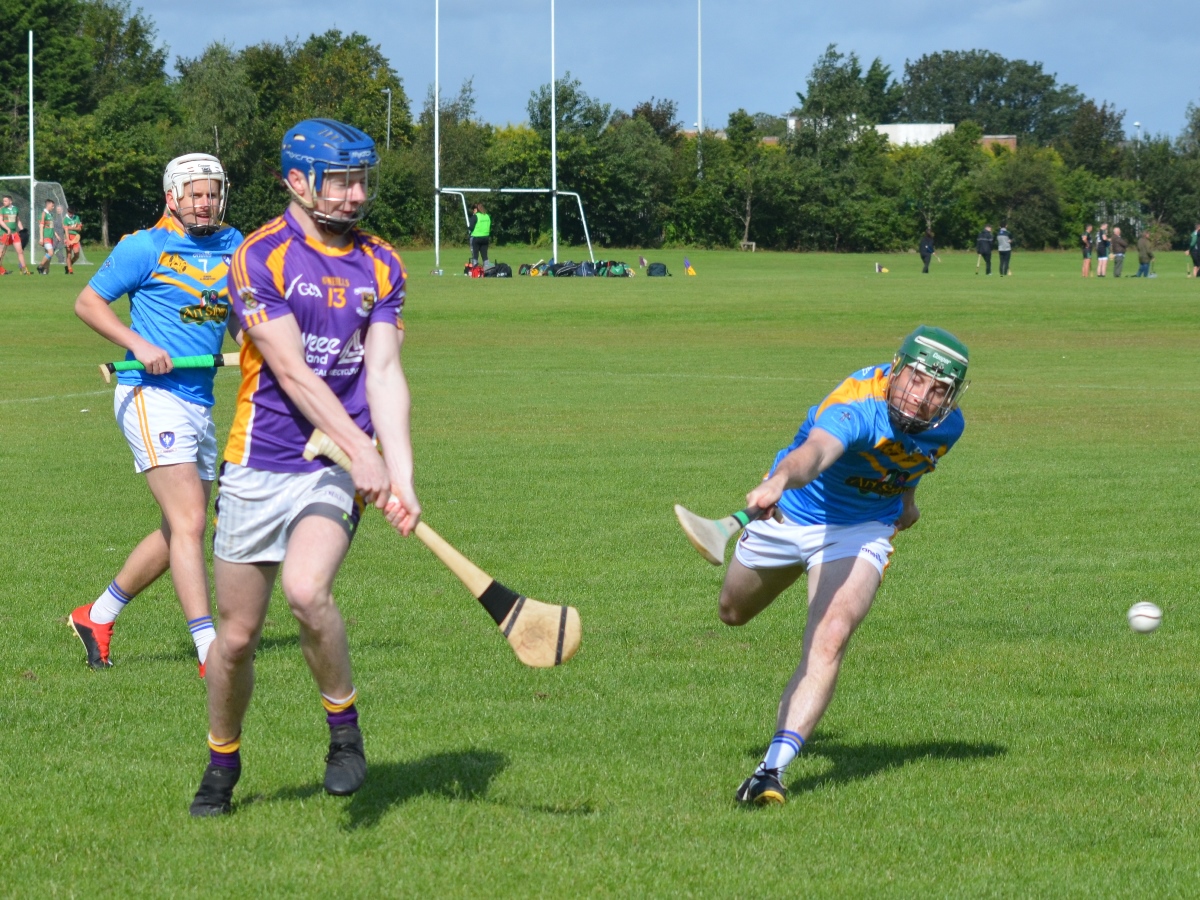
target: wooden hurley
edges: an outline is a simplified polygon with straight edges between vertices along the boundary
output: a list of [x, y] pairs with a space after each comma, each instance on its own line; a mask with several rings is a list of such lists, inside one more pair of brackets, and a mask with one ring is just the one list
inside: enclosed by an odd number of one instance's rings
[[[566, 662], [574, 656], [581, 643], [582, 632], [580, 615], [574, 607], [548, 604], [518, 594], [498, 582], [468, 559], [421, 520], [414, 530], [415, 534], [464, 585], [489, 613], [522, 663], [530, 667], [547, 668]], [[303, 455], [308, 460], [323, 456], [348, 471], [352, 468], [350, 458], [326, 435], [317, 428], [307, 443]]]
[[718, 520], [704, 518], [690, 511], [681, 505], [675, 504], [674, 510], [681, 526], [689, 541], [701, 555], [711, 563], [719, 566], [723, 564], [725, 551], [728, 541], [752, 521], [764, 518], [772, 513], [772, 509], [763, 509], [756, 507], [750, 507]]

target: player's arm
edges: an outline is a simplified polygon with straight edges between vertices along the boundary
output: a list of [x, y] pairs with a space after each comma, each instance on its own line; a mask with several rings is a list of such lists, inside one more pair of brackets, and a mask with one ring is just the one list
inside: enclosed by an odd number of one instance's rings
[[144, 365], [147, 372], [156, 375], [168, 374], [173, 367], [169, 352], [149, 342], [120, 320], [106, 299], [88, 285], [83, 288], [75, 303], [75, 314], [86, 324], [99, 334], [115, 344], [133, 353], [136, 359]]
[[916, 487], [905, 489], [901, 495], [902, 505], [901, 513], [895, 523], [896, 531], [902, 531], [915, 525], [920, 516], [920, 512], [915, 502]]
[[237, 315], [230, 314], [228, 317], [226, 330], [231, 338], [236, 342], [239, 347], [243, 346], [244, 342], [244, 333]]
[[398, 506], [388, 508], [386, 515], [389, 522], [406, 537], [418, 523], [421, 510], [413, 484], [413, 460], [410, 429], [410, 395], [400, 358], [404, 332], [389, 321], [374, 322], [368, 329], [365, 342], [366, 396], [376, 434], [380, 442], [391, 481], [391, 491], [400, 501]]
[[818, 427], [813, 427], [804, 443], [781, 460], [772, 475], [747, 494], [747, 504], [767, 510], [777, 503], [785, 490], [799, 488], [813, 481], [841, 457], [846, 447], [833, 434]]
[[248, 331], [254, 343], [284, 391], [310, 423], [324, 432], [349, 455], [352, 463], [351, 473], [356, 488], [367, 501], [382, 509], [390, 496], [390, 478], [384, 461], [375, 448], [373, 440], [354, 423], [338, 398], [323, 380], [310, 369], [305, 359], [303, 339], [294, 316], [288, 314], [252, 326]]

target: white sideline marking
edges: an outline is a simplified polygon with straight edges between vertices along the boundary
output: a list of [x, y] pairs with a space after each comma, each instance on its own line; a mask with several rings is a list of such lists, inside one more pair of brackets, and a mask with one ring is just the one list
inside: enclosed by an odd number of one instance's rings
[[18, 403], [28, 403], [52, 401], [57, 400], [92, 396], [111, 393], [111, 390], [99, 390], [97, 391], [73, 393], [31, 398], [17, 398], [4, 400], [0, 400], [0, 405], [6, 405]]

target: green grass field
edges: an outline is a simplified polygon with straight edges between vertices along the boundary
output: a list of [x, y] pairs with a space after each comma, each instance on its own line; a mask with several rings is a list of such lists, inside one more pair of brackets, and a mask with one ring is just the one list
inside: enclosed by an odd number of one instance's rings
[[[156, 523], [155, 508], [118, 431], [96, 363], [119, 356], [72, 316], [72, 299], [89, 275], [0, 279], [0, 419], [6, 512], [2, 521], [0, 896], [254, 896], [1190, 896], [1200, 890], [1200, 689], [1195, 591], [1200, 283], [1184, 279], [1181, 254], [1160, 257], [1156, 280], [1080, 280], [1075, 254], [1016, 254], [1012, 279], [975, 277], [973, 255], [949, 254], [924, 277], [916, 257], [690, 253], [699, 277], [682, 278], [682, 252], [650, 252], [676, 272], [669, 280], [431, 278], [432, 252], [410, 252], [405, 367], [413, 392], [417, 484], [429, 523], [509, 587], [581, 610], [585, 643], [575, 660], [555, 671], [524, 670], [472, 598], [419, 543], [399, 539], [373, 514], [364, 524], [337, 586], [350, 637], [371, 773], [352, 799], [323, 795], [324, 716], [278, 590], [260, 651], [233, 817], [192, 821], [186, 810], [206, 761], [204, 695], [183, 618], [166, 579], [135, 600], [117, 624], [111, 671], [91, 673], [64, 616], [102, 591], [133, 544]], [[781, 810], [741, 811], [731, 797], [770, 739], [778, 695], [798, 658], [804, 594], [795, 588], [744, 629], [726, 628], [715, 616], [720, 575], [688, 546], [670, 511], [676, 501], [713, 517], [734, 510], [812, 405], [855, 368], [889, 359], [900, 338], [921, 321], [953, 329], [973, 351], [965, 438], [920, 491], [921, 523], [901, 537], [877, 604], [851, 645], [837, 695], [809, 748], [789, 771], [790, 802]], [[1124, 612], [1138, 599], [1162, 605], [1166, 623], [1149, 637], [1131, 633]], [[219, 372], [217, 419], [227, 429], [238, 379]], [[546, 254], [499, 247], [492, 256], [516, 266]]]

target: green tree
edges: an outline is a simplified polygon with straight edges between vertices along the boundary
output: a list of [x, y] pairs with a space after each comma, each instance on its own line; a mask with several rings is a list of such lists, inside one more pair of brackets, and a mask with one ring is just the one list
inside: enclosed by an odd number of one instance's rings
[[993, 163], [975, 172], [974, 179], [982, 222], [1007, 226], [1021, 246], [1028, 249], [1040, 249], [1058, 244], [1063, 225], [1060, 185], [1063, 168], [1061, 157], [1052, 148], [1019, 147], [1016, 153], [1004, 150], [997, 154]]
[[1014, 134], [1030, 138], [1040, 143], [1048, 143], [1065, 132], [1083, 97], [1073, 85], [1059, 85], [1054, 75], [1043, 72], [1041, 63], [1007, 59], [988, 50], [934, 52], [906, 63], [904, 81], [904, 118], [910, 122], [946, 122], [955, 124], [970, 119], [980, 123], [987, 134]]
[[1115, 176], [1120, 171], [1123, 157], [1121, 146], [1125, 139], [1122, 123], [1125, 112], [1117, 110], [1106, 103], [1098, 107], [1093, 100], [1085, 100], [1076, 110], [1066, 131], [1055, 144], [1068, 168], [1084, 167], [1100, 178]]
[[891, 123], [899, 113], [903, 97], [903, 90], [891, 77], [891, 69], [876, 57], [865, 74], [856, 54], [852, 52], [847, 56], [837, 51], [837, 44], [830, 44], [814, 65], [808, 77], [805, 93], [796, 93], [800, 103], [798, 114], [810, 119], [855, 118], [865, 124]]

